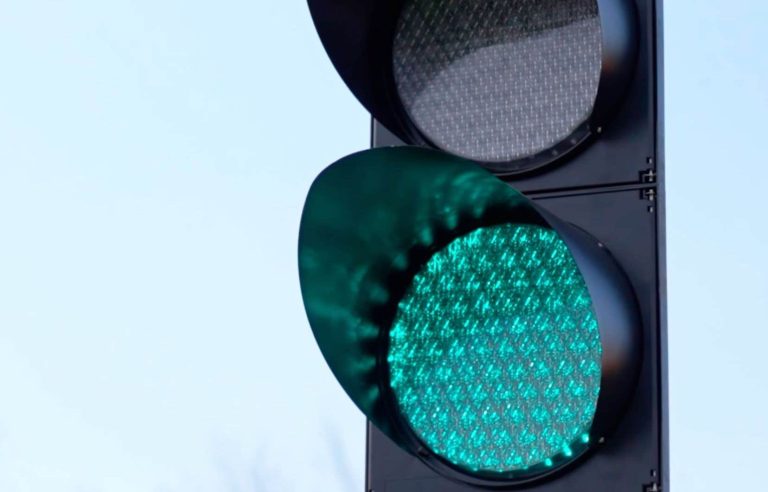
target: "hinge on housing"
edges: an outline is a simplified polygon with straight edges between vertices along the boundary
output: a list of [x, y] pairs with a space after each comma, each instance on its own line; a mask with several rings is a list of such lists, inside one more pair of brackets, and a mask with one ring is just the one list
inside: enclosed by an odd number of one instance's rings
[[657, 178], [657, 174], [653, 169], [649, 169], [640, 173], [641, 183], [655, 183]]
[[655, 203], [657, 196], [657, 192], [655, 188], [647, 188], [641, 190], [641, 199], [646, 200], [651, 202], [647, 209], [649, 213], [655, 213], [656, 209], [655, 207]]
[[662, 490], [661, 486], [656, 482], [655, 482], [648, 484], [644, 485], [643, 490], [643, 492], [661, 492]]
[[657, 194], [656, 190], [653, 188], [642, 189], [642, 198], [649, 201], [655, 201]]

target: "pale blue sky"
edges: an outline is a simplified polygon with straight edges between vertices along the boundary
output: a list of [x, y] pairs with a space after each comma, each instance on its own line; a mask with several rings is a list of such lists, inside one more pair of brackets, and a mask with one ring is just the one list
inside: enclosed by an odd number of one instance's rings
[[[301, 206], [310, 181], [327, 164], [368, 144], [368, 117], [336, 75], [319, 44], [304, 1], [0, 0], [0, 375], [0, 489], [4, 492], [243, 492], [316, 490], [319, 476], [326, 491], [363, 490], [364, 420], [334, 381], [315, 346], [300, 303], [296, 262], [296, 239]], [[667, 2], [667, 131], [673, 491], [757, 490], [764, 485], [762, 457], [768, 456], [768, 321], [768, 208], [763, 193], [768, 174], [761, 146], [768, 104], [768, 60], [764, 33], [768, 8], [762, 1], [675, 0]]]

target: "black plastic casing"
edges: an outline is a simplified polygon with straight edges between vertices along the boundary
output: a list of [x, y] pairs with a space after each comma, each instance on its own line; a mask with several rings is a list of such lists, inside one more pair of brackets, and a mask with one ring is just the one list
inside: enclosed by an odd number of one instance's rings
[[[616, 104], [615, 112], [601, 128], [600, 134], [549, 164], [532, 172], [500, 176], [558, 219], [572, 224], [603, 244], [625, 273], [638, 304], [642, 325], [639, 350], [641, 361], [639, 375], [629, 397], [628, 407], [614, 430], [584, 459], [551, 479], [507, 488], [548, 492], [589, 492], [600, 491], [623, 492], [669, 491], [666, 302], [666, 263], [663, 86], [662, 0], [635, 0], [637, 15], [637, 56], [624, 98]], [[436, 472], [417, 457], [402, 450], [369, 423], [367, 433], [366, 492], [468, 492], [485, 488], [450, 479]], [[375, 147], [419, 143], [405, 141], [374, 120], [371, 144]]]

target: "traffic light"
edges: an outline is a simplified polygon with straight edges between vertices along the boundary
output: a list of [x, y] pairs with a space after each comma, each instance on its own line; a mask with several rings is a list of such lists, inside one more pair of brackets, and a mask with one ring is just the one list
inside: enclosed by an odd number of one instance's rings
[[648, 0], [308, 0], [318, 33], [341, 77], [373, 116], [372, 149], [342, 158], [322, 172], [310, 189], [302, 216], [299, 243], [299, 271], [305, 309], [319, 347], [342, 387], [368, 418], [366, 487], [373, 492], [454, 492], [484, 489], [534, 489], [546, 492], [609, 490], [616, 492], [668, 490], [667, 439], [660, 1]]

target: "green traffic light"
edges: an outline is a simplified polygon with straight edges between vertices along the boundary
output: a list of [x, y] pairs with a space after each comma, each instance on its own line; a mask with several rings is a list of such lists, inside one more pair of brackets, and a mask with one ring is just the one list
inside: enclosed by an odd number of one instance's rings
[[420, 440], [433, 452], [457, 467], [475, 471], [506, 473], [538, 467], [547, 468], [569, 460], [586, 447], [600, 392], [602, 350], [598, 325], [587, 286], [566, 244], [554, 230], [531, 224], [506, 224], [477, 229], [456, 239], [433, 255], [415, 277], [400, 302], [389, 335], [388, 361], [391, 386], [402, 415]]
[[481, 486], [520, 484], [540, 479], [579, 460], [611, 431], [630, 396], [639, 364], [636, 305], [629, 285], [608, 251], [595, 238], [553, 216], [475, 163], [424, 148], [391, 146], [350, 155], [325, 169], [312, 185], [303, 211], [299, 240], [299, 272], [304, 303], [312, 330], [325, 358], [343, 388], [371, 422], [393, 442], [445, 476]]

